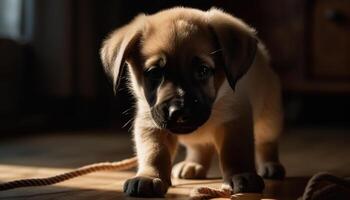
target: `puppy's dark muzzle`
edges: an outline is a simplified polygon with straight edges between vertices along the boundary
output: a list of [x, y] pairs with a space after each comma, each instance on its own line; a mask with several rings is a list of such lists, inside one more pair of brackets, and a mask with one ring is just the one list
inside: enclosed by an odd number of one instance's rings
[[174, 105], [169, 106], [168, 111], [168, 119], [165, 127], [173, 133], [178, 134], [187, 134], [193, 132], [199, 127], [206, 122], [209, 117], [210, 113], [211, 112], [203, 112], [203, 110], [199, 111], [195, 109], [174, 104]]
[[178, 106], [174, 105], [173, 105], [169, 107], [169, 121], [171, 121], [180, 124], [184, 124], [188, 122], [189, 120], [189, 112], [182, 108]]
[[168, 114], [167, 129], [174, 133], [188, 133], [192, 132], [198, 128], [192, 123], [191, 122], [191, 118], [190, 111], [180, 106], [175, 105], [171, 105], [169, 108]]
[[210, 104], [205, 104], [198, 101], [194, 101], [181, 99], [177, 98], [174, 98], [170, 100], [162, 103], [152, 108], [151, 112], [153, 119], [160, 127], [168, 130], [172, 133], [177, 134], [188, 134], [193, 132], [201, 126], [208, 120], [211, 113], [211, 108]]

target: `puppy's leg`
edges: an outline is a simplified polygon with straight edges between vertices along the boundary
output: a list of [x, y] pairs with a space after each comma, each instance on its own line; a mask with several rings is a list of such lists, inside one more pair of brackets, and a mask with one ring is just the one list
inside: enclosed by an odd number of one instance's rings
[[164, 196], [168, 188], [171, 184], [171, 179], [170, 179], [172, 155], [175, 151], [176, 147], [176, 139], [172, 136], [165, 132], [160, 130], [152, 130], [144, 128], [137, 127], [137, 124], [134, 131], [135, 137], [136, 148], [138, 160], [138, 168], [137, 175], [133, 178], [126, 181], [124, 185], [124, 191], [127, 195], [131, 196], [146, 197], [159, 197]]
[[223, 189], [228, 189], [233, 190], [234, 193], [238, 193], [242, 192], [249, 193], [260, 193], [264, 188], [264, 183], [262, 178], [256, 174], [255, 168], [254, 155], [254, 151], [253, 132], [251, 123], [248, 122], [248, 120], [242, 120], [236, 121], [237, 120], [225, 124], [222, 128], [221, 133], [215, 135], [221, 135], [216, 137], [215, 143], [219, 156], [223, 178], [224, 182]]
[[274, 121], [272, 120], [270, 121], [266, 120], [261, 120], [255, 124], [255, 132], [256, 158], [258, 166], [258, 174], [265, 178], [270, 179], [283, 179], [285, 176], [285, 170], [282, 164], [280, 164], [278, 153], [278, 141], [279, 129], [278, 132], [275, 128], [276, 125], [273, 123], [279, 123], [278, 120]]
[[200, 179], [205, 178], [210, 166], [212, 155], [214, 150], [212, 145], [206, 144], [187, 144], [186, 147], [187, 152], [185, 160], [177, 164], [173, 167], [172, 173], [173, 177], [187, 179]]
[[254, 116], [254, 128], [256, 151], [256, 159], [258, 166], [258, 172], [262, 177], [270, 179], [283, 179], [285, 175], [285, 171], [284, 167], [280, 164], [279, 160], [278, 151], [278, 141], [280, 134], [282, 130], [283, 118], [283, 113], [282, 109], [280, 92], [278, 80], [277, 79], [269, 85], [272, 85], [262, 98], [262, 104], [258, 105], [253, 104]]

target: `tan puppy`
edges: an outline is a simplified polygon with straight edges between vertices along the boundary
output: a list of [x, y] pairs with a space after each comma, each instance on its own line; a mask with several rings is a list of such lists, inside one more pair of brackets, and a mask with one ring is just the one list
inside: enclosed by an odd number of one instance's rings
[[127, 25], [113, 32], [104, 42], [101, 52], [101, 57], [106, 71], [113, 81], [114, 88], [117, 88], [125, 63], [127, 64], [129, 85], [137, 101], [137, 110], [134, 122], [134, 137], [138, 159], [138, 171], [136, 176], [125, 183], [124, 190], [130, 196], [163, 196], [171, 184], [171, 168], [178, 141], [187, 148], [187, 158], [173, 168], [173, 177], [192, 179], [205, 177], [209, 167], [212, 153], [218, 153], [225, 187], [233, 188], [234, 192], [261, 192], [264, 186], [261, 177], [256, 174], [254, 154], [259, 167], [257, 173], [266, 178], [284, 178], [284, 168], [278, 161], [277, 141], [282, 128], [282, 114], [279, 79], [270, 68], [266, 53], [254, 30], [238, 19], [217, 9], [211, 9], [205, 12], [199, 10], [186, 8], [172, 8], [149, 16], [140, 15]]

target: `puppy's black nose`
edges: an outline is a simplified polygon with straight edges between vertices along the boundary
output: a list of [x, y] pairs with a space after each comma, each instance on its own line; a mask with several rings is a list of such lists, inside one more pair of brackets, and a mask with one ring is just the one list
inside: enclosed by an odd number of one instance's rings
[[185, 123], [189, 120], [189, 116], [188, 114], [183, 107], [175, 105], [171, 105], [169, 108], [169, 120], [176, 123], [181, 124]]

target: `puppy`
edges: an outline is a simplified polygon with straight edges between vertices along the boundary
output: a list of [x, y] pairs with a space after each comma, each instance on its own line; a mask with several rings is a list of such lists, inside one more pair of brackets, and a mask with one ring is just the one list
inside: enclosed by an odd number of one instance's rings
[[[224, 183], [223, 187], [238, 192], [261, 192], [264, 186], [262, 177], [280, 179], [284, 177], [285, 171], [278, 158], [277, 141], [282, 128], [282, 118], [281, 99], [279, 79], [269, 66], [268, 56], [262, 44], [257, 37], [254, 30], [239, 19], [214, 8], [205, 12], [195, 9], [177, 7], [149, 15], [141, 14], [128, 24], [112, 33], [104, 42], [100, 52], [105, 71], [111, 77], [115, 90], [118, 86], [125, 67], [128, 73], [129, 87], [136, 99], [136, 113], [133, 129], [134, 138], [138, 160], [137, 176], [125, 182], [124, 191], [131, 196], [155, 197], [164, 195], [171, 184], [171, 176], [172, 162], [179, 142], [187, 148], [187, 158], [175, 166], [172, 172], [174, 177], [189, 179], [205, 178], [214, 152], [218, 154]], [[258, 165], [258, 173], [256, 172], [255, 161]]]

